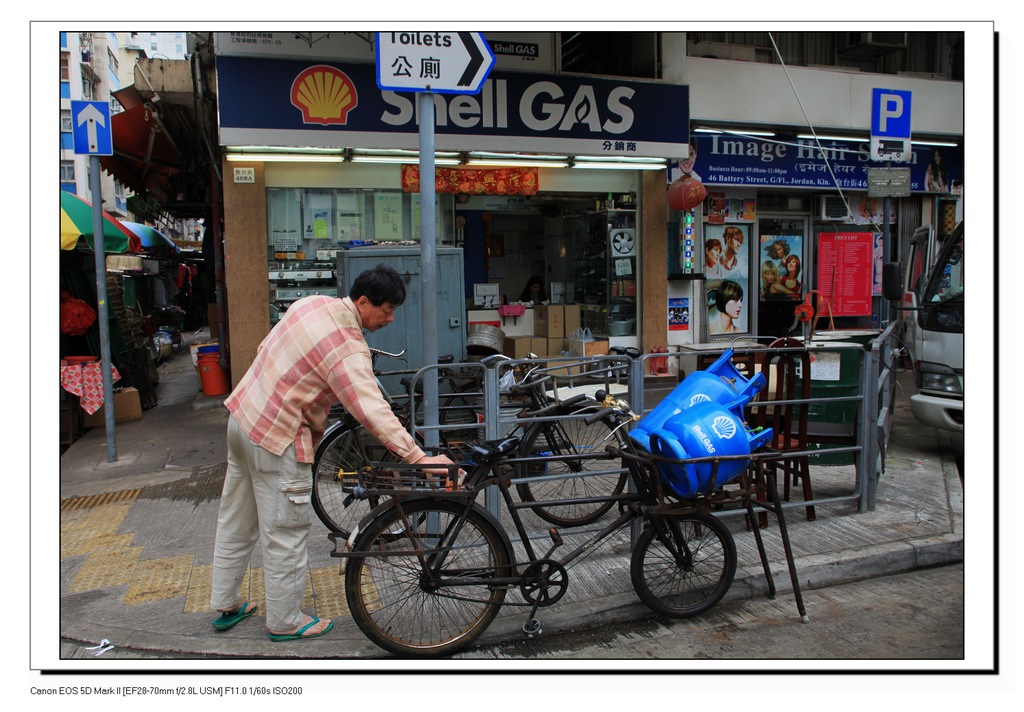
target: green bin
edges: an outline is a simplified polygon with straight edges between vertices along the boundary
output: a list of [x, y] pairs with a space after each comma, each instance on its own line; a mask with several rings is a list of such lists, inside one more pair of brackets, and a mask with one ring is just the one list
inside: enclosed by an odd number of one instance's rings
[[[809, 440], [813, 441], [816, 435], [845, 437], [850, 435], [856, 440], [858, 402], [854, 400], [841, 402], [820, 402], [819, 399], [848, 396], [856, 396], [860, 393], [862, 363], [868, 352], [864, 349], [871, 341], [879, 336], [879, 330], [851, 330], [822, 331], [814, 334], [812, 341], [811, 403], [808, 410], [808, 423]], [[811, 464], [830, 465], [845, 465], [854, 464], [856, 452], [845, 452], [830, 455], [822, 454], [814, 457]], [[825, 451], [841, 446], [837, 444], [811, 442], [807, 449]], [[828, 350], [819, 351], [814, 348], [815, 343]], [[841, 350], [830, 350], [836, 346]]]

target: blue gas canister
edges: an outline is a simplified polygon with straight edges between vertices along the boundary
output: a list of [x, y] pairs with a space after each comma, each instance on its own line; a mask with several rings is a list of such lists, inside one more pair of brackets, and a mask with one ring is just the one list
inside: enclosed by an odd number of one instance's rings
[[629, 433], [629, 437], [646, 452], [651, 452], [650, 435], [663, 427], [666, 421], [688, 408], [700, 403], [711, 402], [727, 405], [739, 402], [741, 408], [766, 386], [765, 375], [758, 373], [748, 380], [735, 366], [731, 360], [734, 352], [728, 348], [711, 366], [704, 370], [692, 372], [647, 415], [637, 423]]
[[[740, 399], [727, 406], [711, 401], [696, 403], [666, 420], [662, 427], [651, 434], [649, 440], [652, 453], [671, 460], [683, 460], [708, 457], [748, 455], [769, 441], [773, 433], [769, 427], [755, 433], [747, 427], [743, 418], [743, 408], [747, 401]], [[658, 462], [657, 467], [665, 485], [681, 497], [691, 497], [711, 489], [712, 474], [715, 475], [715, 487], [724, 484], [741, 475], [749, 463], [749, 459], [719, 460], [716, 473], [712, 461], [692, 463], [676, 462]]]

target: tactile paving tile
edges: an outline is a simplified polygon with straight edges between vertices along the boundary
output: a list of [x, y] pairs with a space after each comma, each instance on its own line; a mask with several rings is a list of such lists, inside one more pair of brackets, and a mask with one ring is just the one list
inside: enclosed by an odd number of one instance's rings
[[332, 566], [314, 569], [310, 570], [310, 578], [315, 596], [317, 616], [332, 618], [348, 616], [349, 612], [345, 595], [344, 579], [339, 573], [339, 567], [333, 564]]
[[122, 550], [130, 546], [133, 534], [116, 534], [135, 499], [125, 501], [96, 504], [89, 508], [77, 508], [61, 512], [61, 530], [60, 553], [62, 558], [90, 553], [101, 550]]
[[128, 584], [131, 580], [141, 553], [142, 548], [129, 548], [122, 551], [99, 551], [89, 555], [70, 586], [70, 592], [79, 592], [112, 586]]
[[124, 598], [124, 603], [130, 605], [186, 595], [193, 561], [193, 554], [138, 561], [127, 592]]
[[202, 565], [194, 565], [191, 571], [184, 608], [185, 613], [199, 613], [211, 610], [212, 576], [212, 565], [206, 564]]

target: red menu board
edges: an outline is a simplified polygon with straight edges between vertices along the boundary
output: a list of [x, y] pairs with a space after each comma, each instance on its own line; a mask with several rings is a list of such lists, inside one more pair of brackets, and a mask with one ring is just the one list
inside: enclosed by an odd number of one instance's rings
[[[872, 314], [873, 240], [872, 233], [818, 233], [817, 272], [818, 289], [824, 306], [826, 300], [832, 301], [832, 316], [862, 316]], [[823, 306], [818, 309], [823, 315], [827, 314], [827, 308]]]

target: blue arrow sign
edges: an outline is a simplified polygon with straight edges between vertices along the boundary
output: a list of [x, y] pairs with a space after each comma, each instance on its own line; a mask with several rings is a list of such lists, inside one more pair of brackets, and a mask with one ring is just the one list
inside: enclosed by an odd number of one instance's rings
[[74, 153], [88, 155], [113, 155], [113, 150], [109, 103], [103, 102], [78, 101], [71, 101], [73, 143]]

